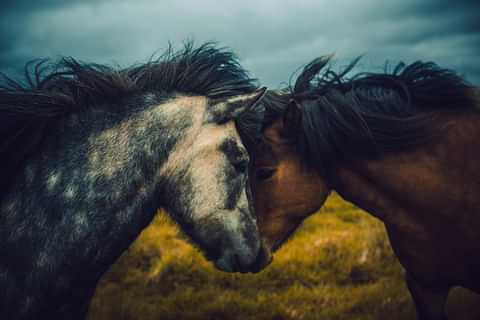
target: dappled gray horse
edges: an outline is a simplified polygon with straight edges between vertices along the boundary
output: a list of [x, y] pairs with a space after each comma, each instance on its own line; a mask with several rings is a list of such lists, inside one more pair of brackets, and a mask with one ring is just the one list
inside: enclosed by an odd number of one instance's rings
[[70, 58], [53, 65], [43, 61], [34, 65], [34, 72], [28, 73], [25, 85], [4, 77], [0, 94], [2, 179], [1, 186], [0, 237], [0, 319], [71, 319], [84, 318], [98, 279], [152, 220], [158, 208], [164, 207], [181, 228], [217, 267], [225, 271], [255, 272], [265, 263], [254, 216], [248, 201], [247, 172], [249, 157], [240, 137], [249, 138], [252, 127], [243, 115], [253, 107], [263, 94], [240, 66], [232, 53], [207, 44], [197, 48], [188, 43], [180, 53], [169, 52], [159, 59], [139, 66], [117, 70], [101, 65], [80, 63]]

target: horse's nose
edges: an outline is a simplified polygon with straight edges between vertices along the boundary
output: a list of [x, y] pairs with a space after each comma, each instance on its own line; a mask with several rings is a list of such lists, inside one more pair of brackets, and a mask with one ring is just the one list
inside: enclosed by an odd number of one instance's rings
[[262, 270], [272, 262], [272, 256], [271, 252], [267, 246], [266, 245], [262, 245], [259, 250], [258, 254], [254, 263], [249, 269], [248, 271], [251, 272], [256, 273]]
[[215, 266], [219, 269], [226, 272], [248, 272], [248, 266], [254, 263], [256, 255], [251, 253], [245, 252], [235, 252], [228, 250], [220, 256], [220, 258], [215, 261]]
[[260, 271], [268, 265], [272, 260], [272, 256], [270, 250], [266, 246], [262, 245], [254, 255], [250, 254], [228, 253], [216, 261], [216, 267], [223, 271], [230, 272], [238, 272], [245, 273], [250, 272], [255, 273]]

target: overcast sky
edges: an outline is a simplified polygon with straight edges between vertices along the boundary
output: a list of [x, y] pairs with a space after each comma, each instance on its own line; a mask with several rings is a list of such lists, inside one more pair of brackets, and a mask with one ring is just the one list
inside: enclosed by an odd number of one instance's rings
[[334, 52], [337, 58], [336, 66], [341, 66], [357, 55], [364, 55], [360, 68], [379, 72], [387, 59], [392, 62], [422, 60], [429, 60], [457, 71], [474, 84], [480, 85], [480, 1], [454, 0], [366, 0], [360, 1], [348, 0], [240, 0], [234, 1], [190, 0], [0, 0], [0, 71], [10, 73], [20, 70], [25, 62], [34, 58], [68, 55], [89, 62], [128, 65], [147, 60], [154, 52], [160, 52], [167, 47], [169, 41], [179, 48], [184, 39], [194, 39], [198, 44], [211, 39], [234, 50], [245, 67], [264, 84], [274, 88], [280, 87], [282, 82], [286, 82], [294, 71], [317, 56]]

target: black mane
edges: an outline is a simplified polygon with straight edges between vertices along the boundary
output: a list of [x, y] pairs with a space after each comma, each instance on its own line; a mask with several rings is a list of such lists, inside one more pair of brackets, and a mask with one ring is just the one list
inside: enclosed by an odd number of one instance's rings
[[65, 114], [104, 104], [114, 104], [136, 94], [153, 93], [165, 95], [177, 92], [185, 94], [201, 95], [214, 99], [221, 99], [255, 90], [255, 80], [250, 78], [245, 70], [240, 66], [236, 57], [232, 52], [217, 48], [211, 42], [196, 48], [189, 41], [180, 52], [174, 52], [171, 47], [159, 58], [143, 64], [123, 69], [117, 69], [104, 65], [80, 62], [70, 57], [66, 57], [55, 63], [44, 60], [29, 62], [25, 67], [25, 83], [16, 82], [3, 74], [0, 84], [0, 113], [33, 115], [37, 117], [51, 117]]
[[[328, 67], [332, 56], [324, 56], [314, 60], [306, 66], [298, 77], [294, 86], [283, 93], [271, 92], [264, 102], [266, 110], [264, 126], [282, 115], [288, 128], [295, 128], [290, 133], [294, 138], [299, 151], [308, 164], [327, 174], [335, 163], [354, 157], [372, 157], [388, 152], [403, 150], [426, 143], [439, 132], [433, 121], [438, 114], [448, 112], [460, 112], [476, 109], [478, 101], [473, 92], [473, 87], [451, 70], [444, 69], [431, 62], [418, 61], [409, 65], [400, 62], [391, 72], [377, 73], [360, 73], [349, 78], [346, 76], [360, 59], [357, 58], [341, 72], [335, 72]], [[301, 115], [293, 118], [289, 116], [292, 110]]]
[[[93, 108], [108, 108], [114, 110], [116, 105], [124, 104], [127, 100], [147, 94], [152, 94], [160, 101], [176, 94], [201, 95], [213, 99], [221, 99], [254, 91], [257, 87], [256, 80], [249, 77], [232, 52], [223, 48], [218, 48], [212, 43], [207, 43], [195, 48], [191, 42], [187, 42], [182, 50], [174, 52], [171, 47], [158, 59], [152, 59], [146, 63], [126, 68], [115, 68], [104, 65], [80, 62], [69, 56], [53, 63], [48, 60], [41, 60], [28, 63], [25, 67], [25, 79], [17, 82], [0, 72], [0, 156], [1, 174], [0, 193], [5, 186], [6, 177], [16, 170], [26, 157], [37, 150], [46, 130], [53, 130], [53, 124], [69, 114], [83, 111]], [[243, 137], [252, 135], [251, 128], [251, 117], [244, 116], [236, 122], [240, 130], [244, 130]]]

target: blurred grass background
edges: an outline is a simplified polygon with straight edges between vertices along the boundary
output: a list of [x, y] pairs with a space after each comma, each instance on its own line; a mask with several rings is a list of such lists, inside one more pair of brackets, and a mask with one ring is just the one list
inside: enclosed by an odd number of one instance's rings
[[[382, 223], [333, 194], [321, 211], [308, 219], [287, 244], [276, 253], [272, 264], [259, 274], [229, 274], [218, 271], [199, 254], [197, 250], [187, 243], [174, 224], [162, 212], [101, 280], [89, 310], [89, 320], [172, 319], [204, 319], [208, 320], [225, 319], [285, 320], [290, 319], [387, 319], [391, 320], [415, 319], [414, 307], [403, 280], [403, 270], [392, 252]], [[450, 319], [480, 319], [480, 296], [459, 288], [451, 292], [447, 309]]]

